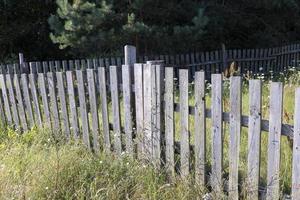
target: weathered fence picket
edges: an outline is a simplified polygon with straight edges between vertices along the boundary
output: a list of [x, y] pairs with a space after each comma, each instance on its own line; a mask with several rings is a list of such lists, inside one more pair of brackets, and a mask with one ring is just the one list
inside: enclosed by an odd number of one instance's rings
[[261, 127], [261, 80], [249, 80], [249, 106], [250, 114], [249, 119], [248, 142], [248, 163], [247, 186], [246, 184], [247, 190], [247, 199], [258, 199], [259, 174], [260, 170], [259, 171], [260, 165], [260, 149]]
[[229, 151], [229, 192], [229, 199], [238, 199], [239, 195], [238, 186], [238, 173], [239, 157], [240, 145], [241, 123], [241, 109], [242, 105], [241, 98], [241, 77], [235, 76], [230, 78], [230, 84], [230, 120], [230, 128]]
[[113, 121], [114, 141], [114, 148], [115, 152], [119, 155], [121, 155], [122, 151], [121, 132], [121, 123], [119, 95], [118, 81], [117, 72], [117, 66], [110, 66], [110, 77], [111, 95], [112, 105]]
[[179, 72], [179, 81], [180, 101], [180, 151], [180, 159], [181, 163], [180, 168], [182, 178], [183, 177], [185, 177], [189, 175], [190, 165], [190, 154], [189, 133], [189, 119], [188, 121], [189, 116], [189, 112], [188, 107], [189, 109], [188, 94], [188, 70], [186, 69], [180, 69]]
[[206, 171], [205, 167], [206, 163], [206, 115], [205, 110], [206, 112], [205, 97], [205, 74], [203, 71], [199, 71], [195, 73], [195, 177], [196, 181], [199, 185], [204, 186], [206, 182], [205, 177]]
[[85, 85], [83, 75], [83, 71], [79, 70], [76, 70], [76, 74], [78, 90], [79, 103], [81, 120], [82, 134], [83, 141], [85, 145], [89, 148], [90, 148], [90, 144], [89, 127], [87, 112], [87, 109], [85, 91]]
[[164, 99], [165, 103], [165, 142], [166, 148], [165, 146], [166, 152], [165, 151], [166, 161], [166, 167], [168, 171], [171, 175], [175, 175], [175, 165], [174, 144], [175, 139], [174, 122], [174, 79], [174, 68], [172, 67], [166, 67], [165, 70], [165, 95]]
[[222, 128], [223, 130], [222, 123], [223, 104], [222, 101], [222, 75], [220, 74], [213, 74], [212, 77], [212, 102], [211, 106], [212, 122], [212, 165], [211, 180], [211, 184], [213, 188], [213, 191], [217, 194], [218, 194], [222, 193], [223, 181], [222, 175], [223, 163], [223, 137]]
[[105, 68], [103, 67], [99, 67], [98, 70], [100, 95], [101, 99], [101, 104], [102, 122], [103, 132], [104, 146], [104, 150], [109, 152], [111, 148], [110, 135], [109, 122], [108, 107], [107, 98], [106, 79]]
[[87, 73], [88, 89], [89, 99], [90, 107], [91, 119], [92, 123], [93, 141], [93, 148], [95, 152], [99, 153], [100, 149], [99, 144], [99, 127], [98, 112], [98, 108], [97, 101], [95, 84], [94, 71], [93, 69], [87, 69]]

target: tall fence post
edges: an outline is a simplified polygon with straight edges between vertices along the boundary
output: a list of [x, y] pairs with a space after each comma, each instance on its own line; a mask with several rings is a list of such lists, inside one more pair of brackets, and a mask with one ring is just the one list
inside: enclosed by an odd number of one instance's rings
[[136, 63], [136, 47], [134, 46], [129, 45], [125, 45], [124, 50], [125, 54], [124, 52], [125, 56], [125, 63], [123, 64], [128, 65], [134, 65], [132, 64]]
[[221, 47], [222, 45], [222, 59], [223, 67], [222, 72], [225, 68], [226, 70], [227, 64], [227, 58], [226, 47], [224, 43], [222, 43]]

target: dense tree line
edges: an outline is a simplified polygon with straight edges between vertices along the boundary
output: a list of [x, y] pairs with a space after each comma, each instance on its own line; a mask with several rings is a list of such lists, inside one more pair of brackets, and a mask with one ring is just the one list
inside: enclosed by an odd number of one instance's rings
[[0, 60], [14, 57], [19, 51], [24, 52], [25, 56], [31, 59], [42, 59], [91, 56], [106, 54], [114, 54], [121, 53], [123, 44], [132, 44], [138, 47], [138, 52], [147, 54], [184, 52], [197, 50], [218, 49], [221, 43], [225, 43], [227, 47], [236, 48], [269, 47], [299, 40], [300, 34], [300, 2], [295, 0], [179, 0], [69, 0], [45, 1], [41, 0], [0, 0]]

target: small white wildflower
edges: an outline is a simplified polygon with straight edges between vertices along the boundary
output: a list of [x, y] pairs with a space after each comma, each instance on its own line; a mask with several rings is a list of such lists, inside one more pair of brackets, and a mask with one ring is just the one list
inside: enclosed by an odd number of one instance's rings
[[101, 164], [104, 162], [101, 160], [100, 163]]
[[126, 164], [128, 167], [129, 163], [129, 162], [127, 162]]
[[50, 188], [47, 187], [44, 189], [48, 190]]
[[50, 138], [49, 137], [47, 141], [50, 142]]

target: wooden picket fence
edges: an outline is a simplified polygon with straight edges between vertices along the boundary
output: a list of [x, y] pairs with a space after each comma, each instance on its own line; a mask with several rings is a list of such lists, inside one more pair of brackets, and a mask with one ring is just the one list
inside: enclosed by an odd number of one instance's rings
[[[126, 45], [124, 49], [124, 55], [98, 58], [94, 59], [80, 58], [72, 60], [57, 60], [26, 62], [22, 53], [19, 54], [19, 65], [12, 66], [14, 64], [4, 65], [0, 65], [0, 73], [5, 73], [12, 71], [15, 73], [30, 73], [31, 70], [46, 73], [51, 71], [53, 72], [73, 70], [78, 69], [78, 66], [83, 66], [83, 68], [91, 68], [96, 61], [101, 66], [108, 68], [112, 65], [122, 66], [126, 61], [126, 54], [132, 54], [138, 63], [145, 63], [149, 60], [163, 60], [167, 67], [169, 65], [176, 68], [174, 77], [179, 78], [179, 67], [185, 67], [189, 68], [189, 79], [194, 81], [195, 72], [201, 70], [206, 72], [206, 77], [210, 78], [211, 74], [224, 72], [222, 71], [229, 66], [231, 62], [235, 61], [240, 68], [242, 74], [250, 73], [255, 75], [268, 74], [277, 74], [280, 72], [285, 72], [291, 68], [299, 68], [300, 52], [300, 44], [292, 44], [283, 46], [270, 48], [250, 49], [226, 49], [224, 44], [220, 50], [216, 50], [203, 52], [193, 52], [181, 54], [169, 55], [138, 55], [134, 47]], [[31, 62], [33, 66], [28, 66]]]
[[[94, 152], [105, 151], [120, 155], [124, 152], [133, 157], [148, 161], [158, 168], [164, 166], [172, 176], [178, 171], [183, 178], [191, 175], [191, 171], [195, 172], [195, 179], [198, 184], [204, 186], [210, 185], [216, 194], [221, 194], [223, 190], [223, 122], [230, 123], [229, 158], [229, 177], [228, 194], [230, 199], [238, 199], [239, 195], [238, 168], [239, 164], [240, 142], [241, 127], [248, 127], [248, 168], [246, 189], [249, 199], [258, 199], [260, 156], [260, 145], [261, 131], [267, 131], [269, 139], [268, 150], [267, 199], [279, 199], [279, 179], [280, 145], [281, 135], [293, 138], [293, 148], [292, 193], [293, 199], [298, 199], [300, 195], [300, 87], [296, 92], [295, 104], [294, 125], [282, 124], [283, 90], [283, 84], [278, 82], [271, 83], [270, 90], [270, 120], [263, 120], [261, 114], [262, 84], [260, 80], [249, 80], [249, 116], [242, 116], [241, 107], [242, 103], [241, 94], [242, 77], [235, 76], [230, 78], [230, 112], [223, 112], [222, 97], [222, 85], [223, 79], [221, 74], [211, 74], [211, 108], [206, 108], [205, 89], [205, 71], [195, 71], [194, 92], [194, 106], [189, 106], [189, 69], [185, 68], [179, 69], [179, 83], [174, 80], [175, 67], [165, 67], [160, 61], [151, 61], [146, 64], [134, 64], [129, 60], [127, 65], [121, 67], [109, 66], [109, 81], [104, 67], [95, 62], [92, 68], [86, 69], [68, 70], [64, 72], [51, 72], [11, 73], [0, 74], [0, 121], [20, 130], [25, 131], [34, 126], [43, 127], [51, 127], [55, 134], [61, 133], [65, 135], [67, 139], [77, 140], [81, 139], [86, 146]], [[206, 178], [208, 173], [206, 152], [207, 118], [211, 119], [211, 127], [212, 142], [210, 179]], [[180, 141], [175, 141], [175, 112], [179, 112], [180, 120]], [[193, 116], [196, 123], [192, 133], [189, 123], [189, 116]], [[178, 103], [175, 102], [175, 84], [179, 84], [179, 93]], [[180, 158], [179, 169], [177, 169], [175, 155], [179, 152]], [[194, 134], [195, 141], [192, 147], [190, 140], [191, 134]], [[192, 157], [195, 162], [191, 170], [191, 164]]]

